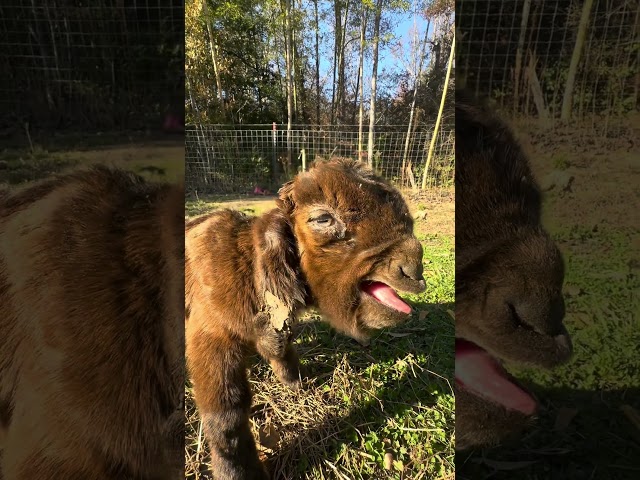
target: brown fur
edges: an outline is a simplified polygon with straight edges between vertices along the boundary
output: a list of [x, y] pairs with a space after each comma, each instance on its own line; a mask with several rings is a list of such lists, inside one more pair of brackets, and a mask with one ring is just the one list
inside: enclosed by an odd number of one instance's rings
[[[251, 218], [230, 210], [218, 211], [187, 223], [185, 246], [187, 361], [197, 403], [211, 451], [214, 479], [266, 479], [268, 475], [258, 458], [248, 422], [251, 397], [244, 364], [245, 353], [253, 349], [269, 361], [279, 379], [294, 388], [299, 387], [299, 367], [296, 353], [290, 342], [289, 327], [303, 308], [315, 305], [334, 327], [365, 344], [372, 330], [394, 325], [406, 319], [407, 315], [380, 304], [358, 288], [362, 281], [376, 279], [402, 291], [419, 292], [425, 288], [422, 272], [422, 247], [413, 234], [413, 222], [406, 205], [399, 193], [362, 164], [344, 159], [320, 163], [283, 186], [279, 193], [278, 207], [258, 218]], [[267, 291], [279, 300], [287, 318], [285, 325], [274, 325], [273, 310], [268, 308]]]
[[[496, 358], [539, 367], [552, 367], [566, 361], [571, 353], [571, 342], [563, 324], [564, 304], [561, 292], [564, 274], [562, 256], [540, 223], [541, 202], [539, 189], [532, 175], [525, 155], [507, 126], [494, 114], [464, 92], [457, 92], [456, 101], [456, 337], [474, 342]], [[460, 449], [496, 443], [518, 432], [530, 422], [531, 418], [481, 399], [463, 389], [456, 388], [456, 447]]]
[[146, 184], [140, 177], [103, 166], [55, 177], [4, 196], [0, 202], [0, 404], [0, 478], [15, 480], [50, 479], [176, 479], [183, 475], [183, 433], [184, 339], [183, 335], [184, 189], [179, 186]]

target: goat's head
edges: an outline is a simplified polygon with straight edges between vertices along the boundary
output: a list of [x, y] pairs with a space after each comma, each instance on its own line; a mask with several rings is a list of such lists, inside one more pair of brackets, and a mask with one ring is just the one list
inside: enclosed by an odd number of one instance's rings
[[418, 293], [425, 290], [422, 261], [422, 246], [413, 233], [413, 222], [407, 206], [400, 193], [362, 163], [342, 158], [316, 164], [310, 171], [301, 173], [292, 181], [284, 185], [279, 192], [278, 206], [292, 226], [299, 257], [301, 270], [316, 305], [332, 326], [366, 345], [372, 330], [395, 325], [408, 318], [412, 308], [397, 296], [396, 291]]
[[536, 399], [501, 366], [501, 360], [545, 368], [553, 367], [569, 360], [572, 351], [570, 338], [563, 324], [564, 306], [562, 291], [564, 264], [558, 248], [541, 226], [541, 195], [523, 151], [507, 126], [495, 115], [463, 92], [457, 93], [456, 102], [456, 430], [456, 448], [461, 449], [499, 442], [527, 426], [538, 409]]

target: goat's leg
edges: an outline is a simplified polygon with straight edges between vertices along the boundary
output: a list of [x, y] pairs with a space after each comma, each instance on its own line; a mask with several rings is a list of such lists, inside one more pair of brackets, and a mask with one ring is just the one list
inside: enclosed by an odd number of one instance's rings
[[291, 338], [291, 334], [287, 325], [281, 330], [276, 329], [267, 322], [269, 321], [257, 322], [261, 325], [256, 343], [256, 348], [258, 352], [263, 358], [269, 362], [275, 374], [280, 382], [295, 390], [300, 388], [300, 367], [298, 355], [294, 347], [290, 342]]
[[259, 459], [254, 439], [250, 430], [249, 417], [251, 394], [246, 372], [242, 346], [225, 337], [216, 337], [201, 331], [191, 337], [187, 343], [187, 359], [193, 385], [195, 399], [203, 425], [203, 429], [211, 451], [211, 463], [213, 478], [229, 480], [268, 480], [269, 476]]
[[290, 388], [296, 390], [301, 387], [299, 358], [293, 344], [287, 344], [282, 355], [276, 356], [270, 355], [270, 352], [261, 350], [258, 343], [258, 353], [269, 362], [276, 376], [280, 382], [286, 385]]

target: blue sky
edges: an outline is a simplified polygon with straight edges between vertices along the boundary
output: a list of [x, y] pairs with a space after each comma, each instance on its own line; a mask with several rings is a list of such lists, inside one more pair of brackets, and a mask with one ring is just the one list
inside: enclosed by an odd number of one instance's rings
[[[407, 68], [405, 62], [410, 62], [409, 50], [410, 50], [411, 33], [414, 28], [414, 21], [418, 29], [418, 37], [422, 43], [427, 22], [423, 16], [410, 13], [399, 14], [397, 13], [385, 12], [382, 17], [393, 24], [392, 35], [392, 40], [386, 44], [381, 43], [379, 49], [379, 62], [378, 69], [379, 75], [383, 72], [392, 73], [405, 72]], [[331, 72], [333, 60], [333, 45], [324, 41], [320, 54], [320, 64], [321, 78], [326, 78], [328, 88], [331, 84]], [[364, 77], [365, 97], [369, 97], [370, 81], [372, 70], [372, 59], [366, 58], [364, 68]], [[321, 30], [332, 43], [333, 39], [333, 19], [332, 16], [321, 22]], [[378, 83], [379, 92], [386, 88], [391, 90], [397, 89], [397, 85], [385, 85], [384, 78], [379, 78]], [[357, 63], [353, 65], [348, 65], [347, 68], [352, 68], [355, 72], [357, 68]], [[357, 47], [357, 41], [353, 45]]]

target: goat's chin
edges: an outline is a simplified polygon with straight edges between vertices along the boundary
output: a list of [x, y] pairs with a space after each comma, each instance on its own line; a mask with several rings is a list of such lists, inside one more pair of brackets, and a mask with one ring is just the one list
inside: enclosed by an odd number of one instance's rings
[[371, 338], [377, 330], [394, 327], [404, 323], [411, 317], [412, 311], [411, 307], [394, 294], [379, 289], [370, 294], [359, 285], [351, 289], [351, 295], [347, 297], [340, 297], [325, 295], [319, 298], [324, 299], [331, 298], [332, 301], [320, 300], [316, 305], [324, 318], [333, 328], [364, 346], [369, 346]]
[[456, 451], [462, 452], [476, 448], [484, 448], [499, 445], [506, 445], [519, 440], [523, 432], [535, 422], [536, 416], [526, 415], [520, 412], [506, 409], [492, 402], [483, 399], [456, 385], [454, 388], [456, 400]]
[[360, 307], [357, 312], [357, 322], [362, 325], [367, 329], [372, 330], [376, 330], [393, 327], [397, 326], [407, 321], [410, 317], [410, 313], [396, 310], [377, 301], [365, 293], [361, 294]]
[[379, 329], [394, 327], [405, 322], [410, 318], [410, 314], [395, 310], [378, 302], [374, 299], [366, 297], [366, 294], [362, 294], [357, 307], [348, 317], [336, 316], [330, 318], [329, 323], [335, 328], [364, 346], [368, 346], [371, 342], [371, 338]]

